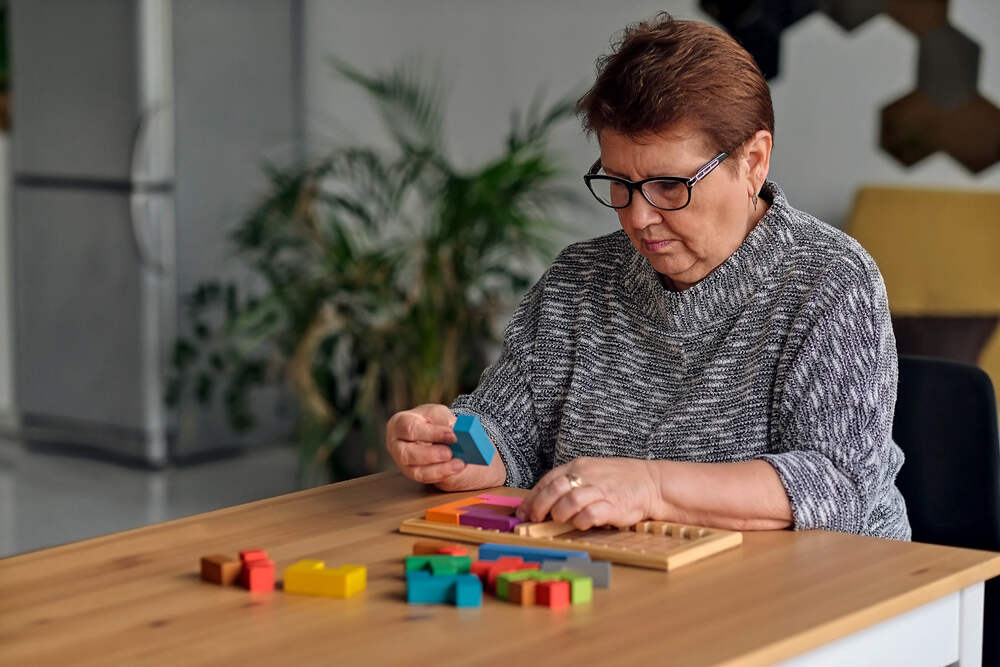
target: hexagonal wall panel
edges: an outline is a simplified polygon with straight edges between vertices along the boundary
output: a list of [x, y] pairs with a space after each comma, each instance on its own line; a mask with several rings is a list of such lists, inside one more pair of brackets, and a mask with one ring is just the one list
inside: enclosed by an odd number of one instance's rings
[[891, 103], [881, 110], [880, 146], [904, 165], [911, 166], [939, 150], [944, 151], [973, 172], [981, 171], [1000, 161], [1000, 109], [977, 90], [980, 66], [980, 47], [976, 42], [948, 22], [948, 0], [699, 0], [700, 8], [718, 21], [755, 57], [767, 79], [779, 75], [781, 39], [783, 30], [816, 10], [821, 11], [846, 30], [852, 30], [877, 15], [884, 12], [917, 37], [919, 43], [916, 86], [914, 91]]

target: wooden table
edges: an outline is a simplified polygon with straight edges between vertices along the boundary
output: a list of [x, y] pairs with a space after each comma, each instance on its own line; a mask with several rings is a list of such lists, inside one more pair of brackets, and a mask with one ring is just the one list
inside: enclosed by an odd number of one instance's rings
[[[543, 607], [522, 608], [487, 597], [481, 609], [407, 605], [401, 563], [416, 538], [394, 532], [400, 521], [442, 501], [443, 496], [392, 473], [385, 473], [0, 560], [0, 664], [53, 664], [441, 664], [577, 665], [627, 663], [686, 665], [775, 663], [784, 660], [846, 665], [862, 653], [871, 664], [946, 664], [963, 657], [963, 664], [975, 664], [976, 602], [981, 630], [982, 581], [1000, 574], [1000, 554], [823, 532], [747, 532], [742, 547], [671, 572], [615, 566], [611, 589], [597, 589], [592, 603], [554, 612]], [[198, 568], [200, 555], [254, 547], [268, 550], [280, 569], [301, 558], [320, 558], [332, 565], [355, 563], [368, 566], [368, 590], [347, 600], [247, 592], [200, 582]]]

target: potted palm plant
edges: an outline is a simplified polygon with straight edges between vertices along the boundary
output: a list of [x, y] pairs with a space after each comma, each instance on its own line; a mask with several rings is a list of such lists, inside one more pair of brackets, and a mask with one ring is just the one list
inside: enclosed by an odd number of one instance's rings
[[538, 265], [552, 259], [557, 228], [553, 221], [556, 208], [580, 200], [560, 184], [564, 173], [546, 142], [554, 126], [574, 115], [571, 97], [544, 108], [538, 95], [525, 113], [513, 112], [511, 125], [498, 155], [475, 169], [458, 169], [445, 148], [442, 86], [425, 83], [407, 66], [370, 76], [341, 61], [334, 61], [336, 72], [368, 95], [391, 137], [391, 147], [383, 150], [364, 145], [340, 145], [314, 162], [281, 167], [267, 165], [270, 191], [230, 234], [237, 254], [255, 276], [259, 288], [250, 294], [233, 283], [211, 281], [200, 284], [187, 299], [190, 333], [177, 339], [167, 399], [173, 407], [188, 399], [208, 403], [221, 393], [232, 427], [243, 431], [255, 426], [248, 399], [252, 390], [273, 382], [286, 381], [298, 402], [297, 440], [303, 472], [314, 481], [319, 470], [336, 479], [380, 468], [384, 423], [393, 412], [424, 402], [449, 402], [458, 394], [474, 387], [498, 344], [497, 322], [531, 283]]

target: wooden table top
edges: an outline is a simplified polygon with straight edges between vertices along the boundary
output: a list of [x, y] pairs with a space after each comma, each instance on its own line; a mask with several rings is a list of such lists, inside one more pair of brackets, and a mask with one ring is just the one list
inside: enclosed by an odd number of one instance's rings
[[[610, 589], [596, 589], [592, 603], [555, 611], [540, 607], [522, 608], [485, 596], [482, 609], [406, 604], [402, 562], [416, 538], [395, 532], [400, 521], [451, 498], [389, 472], [0, 560], [0, 664], [360, 664], [364, 663], [441, 664], [507, 663], [544, 658], [546, 665], [635, 663], [646, 660], [681, 665], [773, 663], [841, 637], [1000, 573], [1000, 553], [900, 542], [821, 531], [745, 532], [743, 546], [668, 573], [615, 565]], [[302, 558], [319, 558], [331, 566], [352, 563], [368, 566], [368, 590], [345, 600], [248, 591], [202, 583], [198, 574], [199, 557], [215, 552], [234, 554], [245, 548], [265, 548], [280, 569]]]

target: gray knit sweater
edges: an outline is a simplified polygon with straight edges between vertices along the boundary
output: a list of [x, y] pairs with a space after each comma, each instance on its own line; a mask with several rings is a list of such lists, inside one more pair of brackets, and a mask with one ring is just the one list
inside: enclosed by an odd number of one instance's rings
[[636, 251], [623, 231], [568, 246], [524, 297], [507, 328], [501, 357], [483, 373], [478, 389], [455, 400], [453, 412], [478, 415], [507, 467], [506, 485], [529, 488], [550, 468], [583, 456], [714, 462], [765, 460], [776, 469], [791, 502], [795, 529], [824, 529], [905, 540], [911, 537], [904, 501], [894, 482], [904, 455], [890, 437], [897, 383], [897, 358], [884, 285], [873, 259], [851, 237], [790, 206], [779, 187], [769, 180], [763, 193], [773, 205], [733, 255], [695, 286], [680, 292], [666, 290], [649, 262]]

